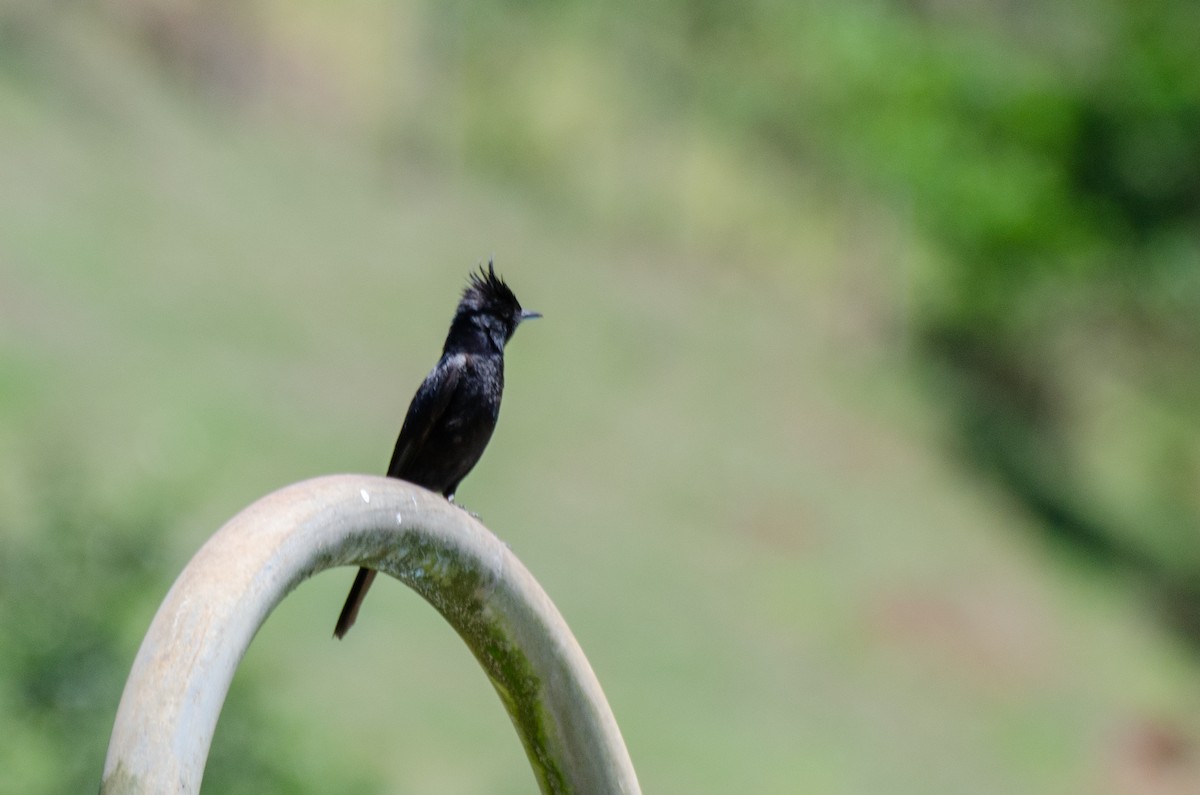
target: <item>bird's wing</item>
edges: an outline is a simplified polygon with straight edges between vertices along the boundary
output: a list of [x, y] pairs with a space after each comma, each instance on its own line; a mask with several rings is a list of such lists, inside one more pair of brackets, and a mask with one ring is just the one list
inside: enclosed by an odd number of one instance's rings
[[[410, 405], [399, 435], [387, 473], [389, 477], [403, 478], [415, 452], [423, 446], [432, 430], [438, 426], [458, 387], [466, 363], [465, 356], [460, 354], [440, 361], [421, 384]], [[362, 603], [376, 575], [376, 570], [360, 568], [340, 615], [334, 633], [337, 638], [342, 638], [354, 623]]]
[[387, 471], [387, 476], [404, 479], [408, 465], [416, 451], [422, 448], [433, 429], [437, 427], [458, 388], [466, 362], [464, 354], [458, 354], [442, 361], [430, 372], [416, 393], [410, 405], [395, 446], [392, 458]]

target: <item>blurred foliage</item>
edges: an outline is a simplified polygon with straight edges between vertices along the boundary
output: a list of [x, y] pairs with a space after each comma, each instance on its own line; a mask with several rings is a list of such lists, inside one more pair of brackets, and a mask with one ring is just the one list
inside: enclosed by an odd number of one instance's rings
[[[117, 503], [97, 496], [68, 466], [57, 466], [21, 479], [30, 487], [19, 501], [0, 515], [0, 673], [0, 711], [4, 715], [5, 735], [0, 747], [0, 793], [89, 792], [97, 787], [122, 685], [132, 662], [129, 651], [137, 642], [168, 583], [163, 580], [170, 567], [165, 543], [183, 501], [181, 494], [162, 490], [160, 502], [140, 497]], [[206, 791], [327, 793], [370, 790], [367, 775], [336, 766], [336, 757], [302, 757], [280, 720], [264, 707], [264, 677], [244, 668], [233, 683], [213, 743], [204, 780]]]
[[[545, 213], [523, 241], [560, 228], [566, 241], [649, 240], [651, 250], [594, 277], [538, 272], [544, 291], [592, 293], [574, 309], [592, 323], [580, 344], [611, 369], [585, 385], [557, 371], [540, 384], [573, 410], [571, 443], [535, 448], [547, 461], [592, 442], [602, 453], [543, 471], [554, 487], [536, 501], [591, 517], [616, 488], [657, 524], [540, 540], [532, 555], [603, 544], [673, 543], [660, 525], [701, 537], [679, 583], [655, 569], [623, 594], [631, 623], [658, 609], [637, 649], [603, 650], [648, 714], [634, 727], [661, 778], [717, 788], [768, 758], [782, 792], [799, 774], [828, 777], [828, 791], [877, 791], [894, 773], [961, 748], [975, 755], [940, 791], [964, 791], [982, 769], [999, 791], [1021, 791], [1113, 756], [1092, 738], [1100, 719], [1133, 724], [1132, 759], [1157, 774], [1156, 738], [1194, 760], [1182, 731], [1193, 674], [1123, 609], [1062, 574], [1083, 608], [1039, 580], [1036, 565], [987, 538], [989, 526], [1046, 528], [1050, 537], [1146, 585], [1172, 626], [1200, 638], [1200, 17], [1184, 0], [749, 2], [408, 2], [109, 0], [95, 5], [16, 0], [0, 6], [0, 131], [8, 197], [0, 278], [41, 301], [10, 337], [0, 314], [0, 450], [0, 626], [0, 790], [16, 792], [92, 790], [131, 653], [179, 558], [164, 550], [184, 503], [206, 489], [224, 512], [249, 496], [217, 478], [115, 501], [95, 486], [110, 469], [209, 468], [257, 485], [322, 461], [387, 381], [377, 376], [326, 388], [346, 401], [311, 396], [348, 350], [397, 332], [393, 307], [373, 313], [339, 268], [366, 284], [415, 278], [411, 261], [450, 249], [396, 252], [396, 242], [432, 237], [379, 235], [402, 214], [442, 230], [508, 212], [514, 195]], [[863, 269], [881, 304], [887, 351], [908, 353], [955, 448], [1038, 522], [1013, 521], [992, 503], [947, 510], [968, 489], [875, 419], [893, 384], [844, 421], [845, 396], [801, 355], [791, 299], [819, 282], [796, 274], [861, 265], [841, 250], [824, 262], [813, 228], [869, 219], [906, 230], [861, 228], [866, 245], [896, 246]], [[236, 679], [215, 740], [205, 785], [213, 791], [355, 791], [375, 783], [322, 763], [271, 706], [268, 682], [251, 666]], [[66, 456], [91, 443], [91, 470], [13, 471], [12, 460], [39, 460], [12, 441], [46, 444], [45, 430], [90, 381], [105, 400], [80, 414], [100, 430], [90, 442], [57, 438]], [[427, 744], [392, 754], [393, 711], [381, 708], [359, 758], [426, 761], [431, 782], [458, 772]], [[140, 464], [102, 432], [117, 409], [147, 414]], [[768, 606], [761, 626], [713, 585], [730, 570]], [[697, 486], [716, 476], [757, 491], [748, 519]], [[622, 609], [608, 586], [573, 576], [580, 612]], [[502, 198], [474, 217], [463, 209], [480, 184], [500, 185]], [[326, 682], [331, 663], [312, 650], [291, 675]], [[683, 259], [748, 276], [744, 283], [710, 271], [680, 286]], [[832, 315], [855, 312], [855, 299], [812, 288]], [[47, 376], [46, 354], [83, 374], [60, 383]], [[602, 547], [619, 577], [637, 576], [620, 549]], [[371, 150], [367, 191], [355, 182], [358, 147]], [[594, 619], [614, 646], [627, 641], [607, 612]], [[315, 435], [313, 457], [298, 465], [289, 446]], [[246, 478], [253, 448], [269, 448], [259, 479]], [[469, 736], [475, 717], [446, 721], [445, 736]], [[383, 649], [369, 678], [391, 675], [393, 649]], [[713, 710], [708, 698], [726, 682], [730, 710]], [[184, 351], [192, 373], [159, 376]], [[859, 610], [876, 611], [884, 632], [863, 629]], [[113, 339], [135, 345], [128, 359], [109, 359]], [[740, 741], [736, 763], [709, 750]], [[675, 709], [694, 716], [681, 740]], [[775, 702], [744, 696], [758, 682]], [[652, 258], [663, 276], [634, 275]], [[391, 336], [370, 362], [396, 354]], [[1131, 715], [1151, 702], [1165, 717]], [[863, 736], [878, 740], [864, 766]], [[21, 309], [0, 291], [0, 311]], [[50, 399], [64, 382], [77, 394]]]
[[0, 637], [0, 656], [3, 712], [8, 717], [0, 779], [7, 792], [88, 791], [96, 786], [118, 693], [128, 669], [124, 632], [131, 618], [144, 616], [162, 562], [154, 544], [159, 516], [114, 517], [97, 510], [75, 484], [56, 478], [36, 479], [43, 490], [30, 501], [29, 526], [17, 527], [17, 517], [6, 516], [0, 539], [0, 624], [6, 628]]
[[[682, 1], [645, 4], [484, 3], [478, 15], [450, 3], [441, 12], [450, 43], [444, 75], [458, 75], [470, 95], [466, 145], [480, 167], [513, 180], [558, 185], [558, 201], [595, 192], [581, 174], [595, 138], [618, 139], [630, 122], [553, 85], [617, 96], [604, 80], [591, 76], [598, 61], [611, 62], [641, 91], [643, 112], [698, 118], [775, 157], [797, 180], [816, 173], [832, 194], [865, 191], [911, 221], [927, 246], [905, 296], [915, 353], [963, 455], [1030, 509], [1053, 535], [1106, 564], [1133, 570], [1200, 613], [1191, 596], [1200, 586], [1200, 47], [1200, 17], [1189, 2], [946, 3], [879, 0], [852, 4], [755, 2], [736, 5]], [[630, 212], [661, 204], [662, 188], [648, 188], [653, 199], [625, 196]], [[527, 102], [531, 84], [552, 93], [551, 101]], [[530, 76], [528, 64], [549, 64], [551, 74]]]

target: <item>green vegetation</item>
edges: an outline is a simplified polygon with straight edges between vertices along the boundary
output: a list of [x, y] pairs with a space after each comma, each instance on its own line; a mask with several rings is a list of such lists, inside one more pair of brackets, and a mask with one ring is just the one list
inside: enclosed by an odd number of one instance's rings
[[[1121, 793], [1200, 790], [1200, 211], [1200, 19], [1186, 2], [867, 3], [355, 3], [110, 0], [90, 7], [19, 0], [0, 7], [0, 738], [0, 793], [86, 791], [96, 786], [122, 682], [156, 604], [193, 551], [227, 518], [267, 491], [317, 473], [382, 470], [407, 399], [435, 357], [465, 273], [489, 253], [526, 304], [548, 318], [513, 340], [504, 415], [488, 454], [458, 495], [529, 565], [572, 625], [608, 693], [647, 792]], [[346, 643], [329, 638], [351, 571], [300, 587], [263, 628], [234, 684], [205, 779], [208, 792], [530, 792], [533, 776], [488, 680], [438, 615], [395, 582], [379, 586]]]

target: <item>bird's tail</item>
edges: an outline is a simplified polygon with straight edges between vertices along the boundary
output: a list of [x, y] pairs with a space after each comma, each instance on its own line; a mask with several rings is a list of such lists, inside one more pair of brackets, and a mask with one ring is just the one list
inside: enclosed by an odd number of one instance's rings
[[342, 639], [355, 622], [361, 605], [378, 571], [365, 568], [360, 568], [340, 614], [334, 632], [335, 638]]

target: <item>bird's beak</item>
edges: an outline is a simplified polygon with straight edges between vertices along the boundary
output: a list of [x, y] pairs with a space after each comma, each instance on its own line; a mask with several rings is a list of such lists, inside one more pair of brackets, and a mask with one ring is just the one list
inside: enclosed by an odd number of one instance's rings
[[529, 310], [522, 310], [520, 317], [520, 321], [524, 321], [530, 319], [534, 319], [544, 317], [540, 312]]

